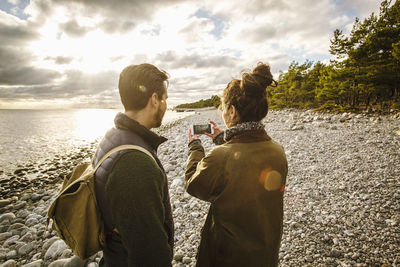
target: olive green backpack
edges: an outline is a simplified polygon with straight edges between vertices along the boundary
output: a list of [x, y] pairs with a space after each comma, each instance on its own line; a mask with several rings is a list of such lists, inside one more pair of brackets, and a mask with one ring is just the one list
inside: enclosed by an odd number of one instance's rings
[[94, 181], [94, 175], [98, 167], [112, 154], [119, 151], [127, 149], [133, 149], [141, 151], [147, 154], [155, 161], [154, 157], [147, 150], [142, 147], [134, 145], [123, 145], [115, 148], [104, 155], [94, 168], [91, 163], [85, 162], [76, 166], [72, 172], [65, 177], [60, 192], [52, 203], [48, 211], [48, 224], [50, 219], [53, 219], [52, 227], [71, 249], [75, 255], [84, 260], [101, 250], [105, 247], [105, 240], [104, 225], [96, 199]]

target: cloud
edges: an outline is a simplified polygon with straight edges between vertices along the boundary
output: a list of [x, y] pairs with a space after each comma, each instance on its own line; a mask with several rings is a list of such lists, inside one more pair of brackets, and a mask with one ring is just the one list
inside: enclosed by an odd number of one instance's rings
[[197, 69], [204, 68], [219, 68], [227, 66], [231, 66], [236, 64], [237, 60], [236, 58], [230, 56], [210, 55], [193, 53], [191, 54], [179, 54], [174, 51], [167, 51], [163, 53], [156, 56], [156, 60], [159, 64], [166, 65], [168, 69], [187, 68], [193, 68]]
[[58, 72], [45, 69], [26, 66], [11, 66], [13, 67], [0, 68], [0, 85], [30, 85], [45, 84], [52, 81], [60, 76]]
[[100, 95], [109, 90], [116, 90], [118, 78], [118, 73], [111, 71], [101, 72], [94, 74], [87, 74], [77, 70], [67, 70], [63, 81], [45, 85], [31, 86], [33, 85], [28, 86], [0, 87], [0, 98], [24, 99], [31, 98], [36, 100], [45, 99], [66, 99], [78, 97], [93, 97], [97, 95]]
[[28, 24], [4, 12], [0, 11], [0, 33], [1, 39], [0, 46], [10, 45], [12, 46], [24, 44], [25, 42], [33, 40], [39, 37], [39, 35], [36, 30], [36, 29], [32, 27]]
[[0, 85], [32, 85], [45, 84], [50, 82], [54, 79], [58, 78], [60, 74], [56, 71], [34, 66], [32, 66], [32, 61], [34, 61], [35, 57], [32, 52], [25, 48], [24, 45], [34, 40], [40, 36], [33, 26], [3, 12], [0, 12], [0, 35], [2, 36], [2, 40], [0, 44]]
[[48, 17], [52, 14], [56, 14], [56, 9], [62, 9], [63, 11], [58, 13], [67, 13], [69, 17], [84, 17], [94, 23], [91, 28], [86, 28], [79, 25], [73, 20], [66, 22], [60, 23], [60, 27], [68, 31], [67, 33], [80, 37], [89, 31], [100, 28], [107, 33], [124, 33], [133, 29], [140, 23], [150, 21], [158, 9], [184, 1], [182, 0], [137, 0], [133, 1], [119, 0], [115, 0], [111, 1], [107, 0], [35, 0], [31, 6], [27, 10], [34, 20], [43, 22], [43, 17]]
[[73, 19], [65, 23], [59, 24], [59, 26], [60, 30], [72, 37], [76, 37], [77, 38], [85, 36], [87, 32], [88, 32], [92, 29], [89, 27], [84, 27], [79, 25], [75, 19]]
[[55, 59], [55, 63], [58, 64], [62, 65], [63, 64], [68, 64], [72, 62], [73, 60], [73, 58], [71, 57], [57, 56]]

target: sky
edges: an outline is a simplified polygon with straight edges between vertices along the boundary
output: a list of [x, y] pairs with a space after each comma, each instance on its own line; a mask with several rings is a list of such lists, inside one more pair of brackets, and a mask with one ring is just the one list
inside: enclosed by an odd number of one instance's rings
[[329, 53], [330, 40], [336, 28], [350, 33], [355, 17], [363, 19], [379, 11], [380, 0], [220, 0], [187, 1], [175, 0], [0, 0], [0, 109], [27, 108], [122, 108], [118, 92], [118, 77], [123, 68], [131, 64], [150, 63], [169, 73], [168, 103], [169, 107], [208, 98], [214, 95], [221, 95], [222, 91], [233, 78], [239, 78], [242, 71], [250, 70], [260, 62], [268, 63], [276, 79], [281, 71], [285, 72], [292, 61], [302, 63], [307, 60], [328, 62], [332, 57]]

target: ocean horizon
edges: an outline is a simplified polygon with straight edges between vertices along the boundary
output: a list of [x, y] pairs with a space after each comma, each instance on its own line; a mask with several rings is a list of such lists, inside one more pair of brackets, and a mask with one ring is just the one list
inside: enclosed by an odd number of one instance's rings
[[[24, 166], [28, 164], [36, 164], [42, 160], [60, 154], [69, 152], [84, 145], [99, 141], [108, 129], [114, 126], [114, 116], [119, 112], [124, 112], [120, 109], [98, 109], [87, 108], [83, 109], [0, 109], [0, 169], [4, 172], [8, 172], [13, 170], [19, 166]], [[171, 110], [167, 110], [163, 120], [163, 126], [190, 115], [194, 112], [176, 112]]]

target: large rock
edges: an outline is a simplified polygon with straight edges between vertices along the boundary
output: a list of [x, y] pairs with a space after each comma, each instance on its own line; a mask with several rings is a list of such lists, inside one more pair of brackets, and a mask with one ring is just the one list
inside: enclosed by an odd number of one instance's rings
[[68, 249], [68, 247], [63, 240], [57, 240], [52, 244], [46, 252], [45, 255], [45, 260], [52, 259], [56, 259], [61, 256], [64, 250], [67, 249]]
[[17, 267], [17, 263], [16, 261], [11, 259], [12, 260], [10, 260], [7, 261], [0, 266], [4, 267]]

